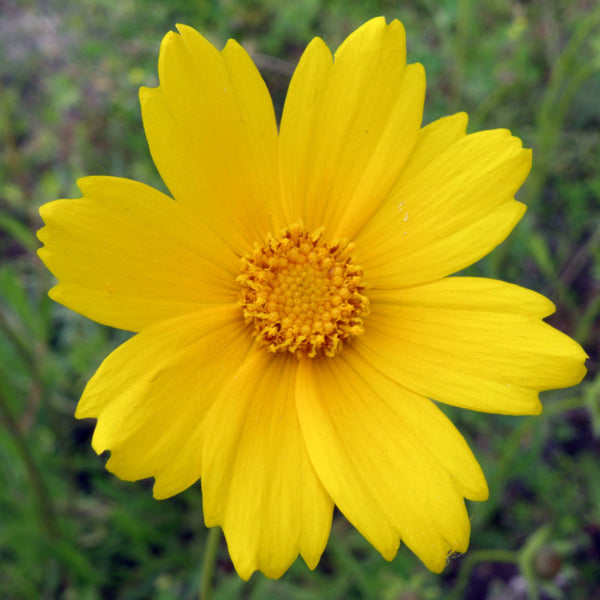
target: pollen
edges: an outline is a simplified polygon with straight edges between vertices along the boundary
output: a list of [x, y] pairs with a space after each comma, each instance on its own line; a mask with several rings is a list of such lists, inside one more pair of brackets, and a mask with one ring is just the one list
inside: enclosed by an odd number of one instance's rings
[[364, 332], [364, 317], [369, 313], [369, 302], [364, 294], [363, 271], [351, 259], [352, 244], [341, 242], [330, 244], [323, 240], [323, 229], [310, 234], [297, 225], [284, 230], [279, 237], [270, 236], [264, 246], [257, 246], [252, 254], [242, 258], [242, 274], [237, 278], [241, 286], [240, 302], [246, 322], [252, 326], [255, 340], [272, 352], [290, 352], [299, 357], [335, 356], [346, 341]]

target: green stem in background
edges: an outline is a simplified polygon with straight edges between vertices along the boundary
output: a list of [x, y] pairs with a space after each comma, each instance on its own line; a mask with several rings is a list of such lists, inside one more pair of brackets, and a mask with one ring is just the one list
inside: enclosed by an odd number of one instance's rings
[[538, 201], [545, 182], [552, 158], [558, 143], [566, 114], [576, 93], [582, 86], [584, 82], [600, 69], [595, 64], [588, 64], [577, 71], [565, 86], [561, 96], [556, 98], [553, 90], [549, 89], [542, 102], [542, 107], [536, 128], [537, 148], [536, 168], [532, 173], [532, 177], [527, 189], [527, 195], [525, 202], [529, 207]]
[[217, 559], [218, 549], [221, 538], [221, 529], [218, 527], [213, 527], [208, 530], [207, 541], [202, 564], [200, 591], [199, 600], [210, 600], [212, 591], [213, 577]]
[[548, 540], [551, 534], [551, 527], [544, 525], [532, 533], [521, 548], [517, 551], [511, 551], [500, 549], [487, 549], [471, 552], [463, 561], [456, 584], [451, 597], [457, 600], [463, 598], [472, 572], [477, 564], [485, 562], [499, 562], [516, 564], [526, 581], [530, 600], [539, 600], [539, 595], [536, 575], [534, 566], [536, 558]]
[[[521, 447], [521, 443], [523, 439], [537, 425], [534, 417], [524, 417], [522, 421], [514, 428], [506, 440], [503, 447], [503, 459], [494, 471], [488, 474], [488, 481], [490, 490], [500, 490], [504, 489], [510, 473], [511, 467], [514, 463]], [[473, 519], [473, 523], [481, 524], [489, 521], [490, 517], [497, 508], [502, 499], [499, 493], [495, 494], [491, 494], [489, 500], [479, 505]]]
[[553, 70], [547, 91], [541, 106], [540, 117], [543, 119], [550, 116], [551, 107], [557, 103], [563, 81], [568, 75], [573, 63], [577, 61], [581, 46], [600, 24], [600, 9], [596, 9], [587, 19], [583, 19], [560, 55]]
[[37, 500], [39, 511], [40, 522], [43, 529], [50, 539], [56, 537], [56, 531], [54, 523], [53, 510], [45, 484], [34, 458], [24, 437], [17, 420], [10, 409], [8, 401], [0, 388], [0, 420], [5, 426], [7, 431], [12, 437], [19, 453], [20, 453], [30, 481], [33, 493]]
[[561, 275], [561, 282], [564, 287], [570, 287], [575, 280], [579, 275], [592, 255], [593, 251], [600, 246], [600, 222], [595, 229], [584, 243], [565, 266]]
[[[596, 9], [588, 19], [583, 20], [570, 39], [553, 67], [549, 84], [543, 96], [537, 115], [535, 131], [534, 167], [528, 179], [523, 201], [530, 209], [538, 203], [547, 178], [551, 161], [557, 147], [567, 112], [575, 95], [586, 80], [600, 69], [598, 64], [589, 62], [572, 74], [582, 46], [600, 23], [600, 9]], [[494, 262], [498, 271], [500, 271], [512, 244], [510, 238], [497, 248], [494, 253]], [[500, 99], [502, 95], [496, 94], [493, 99]], [[560, 285], [555, 287], [561, 293]], [[486, 110], [491, 110], [489, 105]]]
[[477, 564], [485, 562], [497, 562], [518, 564], [519, 556], [517, 552], [497, 549], [489, 549], [470, 552], [464, 559], [453, 591], [451, 597], [457, 600], [464, 598], [464, 593], [468, 584], [471, 573]]
[[598, 70], [598, 65], [593, 63], [587, 63], [585, 67], [578, 70], [575, 75], [570, 76], [582, 46], [600, 23], [600, 8], [592, 13], [588, 19], [583, 20], [560, 55], [553, 69], [548, 87], [542, 99], [536, 126], [538, 154], [537, 167], [533, 173], [528, 186], [528, 193], [525, 201], [529, 206], [536, 202], [544, 185], [550, 160], [557, 144], [560, 131], [562, 127], [565, 115], [574, 95], [588, 77]]
[[580, 395], [581, 396], [567, 398], [555, 401], [544, 407], [543, 417], [548, 418], [560, 415], [566, 412], [581, 409], [587, 406], [586, 400], [584, 396]]
[[[516, 461], [521, 448], [522, 440], [534, 432], [540, 432], [539, 418], [546, 420], [566, 412], [588, 407], [584, 395], [554, 401], [545, 405], [542, 415], [537, 417], [523, 417], [521, 422], [511, 432], [504, 444], [503, 459], [494, 472], [489, 475], [489, 488], [498, 490], [505, 489], [507, 481], [510, 475], [511, 466]], [[501, 501], [501, 495], [491, 495], [489, 500], [479, 506], [473, 521], [479, 524], [486, 523]]]
[[373, 584], [368, 574], [360, 565], [349, 546], [343, 543], [337, 543], [328, 545], [328, 550], [331, 554], [331, 557], [336, 569], [347, 574], [344, 583], [345, 587], [340, 592], [340, 597], [345, 597], [350, 594], [350, 588], [357, 588], [358, 597], [364, 598], [368, 598], [372, 597]]
[[460, 103], [460, 93], [463, 88], [468, 40], [470, 34], [471, 16], [473, 11], [472, 0], [459, 0], [456, 27], [456, 34], [454, 44], [454, 58], [452, 70], [452, 77], [450, 95], [450, 105], [454, 111], [458, 110]]
[[539, 596], [536, 572], [534, 567], [536, 558], [542, 549], [547, 543], [552, 533], [550, 526], [544, 524], [530, 535], [519, 552], [519, 568], [527, 583], [528, 592], [530, 600], [539, 600]]
[[28, 179], [22, 154], [19, 150], [14, 129], [14, 117], [11, 104], [12, 98], [3, 87], [0, 80], [0, 131], [4, 133], [0, 142], [4, 144], [7, 167], [7, 171], [12, 174], [12, 179], [20, 185], [24, 190], [28, 189], [27, 186]]
[[590, 336], [593, 331], [593, 324], [600, 314], [600, 295], [594, 298], [588, 305], [580, 318], [573, 335], [574, 339], [584, 346], [587, 346], [588, 340], [590, 340]]
[[[44, 380], [42, 372], [39, 366], [39, 357], [34, 354], [36, 349], [30, 350], [26, 342], [14, 332], [10, 325], [8, 320], [0, 308], [0, 333], [11, 343], [16, 355], [20, 356], [23, 361], [28, 368], [31, 376], [31, 384], [30, 391], [25, 404], [26, 409], [23, 414], [24, 417], [33, 416], [40, 401], [45, 398]], [[23, 426], [26, 419], [17, 424]]]
[[34, 380], [37, 385], [42, 386], [43, 382], [43, 377], [36, 358], [30, 351], [27, 345], [13, 330], [10, 326], [8, 321], [0, 309], [0, 331], [13, 346], [17, 353], [25, 363], [29, 369]]

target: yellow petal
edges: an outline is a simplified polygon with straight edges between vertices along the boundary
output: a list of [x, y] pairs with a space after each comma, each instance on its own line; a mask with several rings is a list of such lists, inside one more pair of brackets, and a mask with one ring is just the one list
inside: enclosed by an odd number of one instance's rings
[[151, 89], [142, 87], [140, 94], [143, 120], [152, 156], [162, 177], [175, 199], [194, 211], [239, 252], [251, 250], [253, 242], [263, 240], [267, 232], [280, 229], [276, 159], [277, 128], [271, 99], [262, 78], [246, 52], [235, 41], [230, 41], [221, 54], [195, 30], [179, 25], [179, 34], [171, 32], [163, 40], [159, 60], [160, 87]]
[[435, 280], [454, 273], [484, 257], [498, 245], [504, 241], [525, 213], [527, 207], [516, 200], [510, 200], [479, 220], [446, 236], [427, 244], [411, 253], [402, 265], [393, 260], [402, 250], [400, 245], [394, 243], [394, 249], [382, 243], [381, 250], [375, 251], [379, 255], [386, 254], [389, 262], [383, 261], [380, 255], [372, 263], [359, 257], [362, 267], [366, 264], [370, 284], [374, 289], [391, 290]]
[[246, 330], [238, 305], [212, 308], [164, 321], [136, 335], [108, 356], [88, 383], [76, 411], [76, 418], [98, 418], [92, 444], [98, 454], [110, 449], [111, 455], [106, 468], [127, 481], [155, 476], [154, 494], [158, 499], [173, 495], [193, 484], [200, 477], [202, 437], [201, 425], [224, 380], [233, 377], [243, 360], [252, 341]]
[[481, 499], [487, 498], [487, 488], [480, 469], [462, 437], [430, 401], [403, 388], [379, 373], [348, 346], [340, 356], [332, 360], [300, 361], [297, 386], [299, 419], [311, 460], [322, 482], [335, 503], [355, 527], [390, 561], [396, 553], [400, 539], [432, 570], [439, 572], [443, 569], [449, 552], [463, 552], [467, 549], [470, 528], [462, 493]]
[[309, 44], [302, 55], [291, 80], [285, 101], [279, 136], [278, 155], [282, 186], [282, 202], [288, 223], [295, 223], [306, 212], [304, 198], [308, 181], [306, 171], [312, 164], [311, 154], [318, 114], [317, 108], [321, 106], [327, 83], [333, 62], [333, 58], [326, 44], [319, 38], [314, 38]]
[[401, 181], [408, 181], [422, 170], [435, 158], [449, 147], [465, 136], [468, 119], [467, 113], [463, 112], [437, 119], [420, 130], [417, 141], [401, 174]]
[[402, 26], [397, 20], [387, 25], [382, 17], [368, 22], [349, 36], [336, 52], [333, 64], [328, 50], [321, 40], [313, 40], [301, 59], [291, 82], [282, 117], [279, 150], [280, 170], [287, 214], [290, 220], [302, 220], [309, 230], [324, 226], [328, 236], [351, 238], [356, 230], [371, 216], [388, 193], [409, 156], [417, 137], [421, 121], [426, 77], [421, 65], [405, 66], [405, 34]]
[[366, 334], [356, 341], [356, 349], [383, 372], [404, 387], [439, 401], [475, 410], [507, 414], [537, 414], [542, 410], [537, 393], [542, 390], [572, 386], [579, 382], [585, 374], [585, 354], [579, 345], [568, 337], [540, 319], [554, 311], [552, 303], [539, 294], [514, 285], [495, 280], [457, 277], [408, 289], [371, 294], [371, 313], [365, 324]]
[[235, 280], [239, 270], [239, 258], [189, 211], [163, 194], [143, 184], [125, 179], [109, 177], [87, 177], [78, 182], [84, 198], [50, 202], [39, 210], [46, 224], [37, 234], [45, 245], [39, 252], [39, 256], [60, 282], [49, 293], [53, 299], [90, 318], [110, 326], [136, 331], [163, 319], [198, 310], [204, 303], [235, 302], [238, 292]]
[[295, 404], [294, 384], [298, 361], [293, 356], [269, 353], [260, 347], [250, 355], [234, 378], [227, 381], [204, 424], [205, 437], [202, 484], [205, 519], [208, 526], [221, 525], [224, 531], [232, 560], [239, 575], [246, 580], [256, 569], [273, 578], [280, 577], [300, 553], [310, 568], [315, 567], [325, 546], [331, 525], [332, 503], [316, 475], [309, 459], [299, 427]]
[[[531, 151], [521, 148], [521, 142], [504, 129], [476, 133], [460, 138], [417, 171], [412, 167], [403, 173], [385, 203], [358, 235], [355, 241], [360, 255], [360, 261], [372, 284], [379, 288], [394, 289], [439, 279], [472, 263], [490, 251], [507, 236], [524, 212], [524, 207], [512, 199], [531, 167]], [[447, 134], [443, 131], [438, 134], [443, 143]], [[432, 144], [432, 136], [423, 143]]]

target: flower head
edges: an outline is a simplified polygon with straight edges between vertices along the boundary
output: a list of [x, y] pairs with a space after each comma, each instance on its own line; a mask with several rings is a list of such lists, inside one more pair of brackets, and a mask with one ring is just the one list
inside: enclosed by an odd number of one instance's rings
[[152, 157], [173, 198], [133, 180], [93, 176], [79, 181], [83, 198], [54, 201], [42, 207], [41, 258], [59, 281], [49, 294], [58, 302], [101, 323], [137, 333], [108, 356], [85, 388], [75, 416], [97, 418], [92, 444], [97, 453], [110, 450], [107, 468], [125, 481], [153, 477], [155, 498], [171, 497], [201, 479], [206, 524], [223, 526], [234, 566], [244, 579], [257, 569], [278, 578], [300, 554], [312, 569], [318, 562], [328, 538], [334, 504], [386, 559], [394, 558], [401, 540], [433, 571], [442, 571], [449, 553], [466, 551], [470, 529], [464, 498], [486, 500], [486, 481], [466, 442], [433, 401], [483, 411], [510, 414], [539, 414], [538, 391], [577, 384], [584, 375], [585, 354], [576, 343], [541, 320], [555, 310], [551, 302], [534, 292], [498, 280], [448, 276], [482, 258], [507, 236], [526, 210], [513, 196], [529, 173], [532, 153], [505, 129], [466, 134], [467, 116], [461, 113], [421, 126], [425, 81], [422, 65], [406, 65], [404, 27], [377, 17], [353, 32], [333, 55], [318, 37], [307, 46], [292, 79], [278, 131], [269, 92], [247, 53], [233, 40], [220, 52], [193, 29], [183, 26], [165, 36], [159, 58], [159, 87], [140, 91], [143, 121]]

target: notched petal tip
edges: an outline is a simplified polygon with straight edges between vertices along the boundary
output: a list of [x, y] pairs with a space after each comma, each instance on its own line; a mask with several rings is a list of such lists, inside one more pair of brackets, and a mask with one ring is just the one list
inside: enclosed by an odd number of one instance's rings
[[364, 23], [347, 36], [339, 48], [342, 48], [345, 44], [362, 36], [371, 34], [376, 32], [380, 34], [387, 30], [394, 32], [401, 31], [404, 35], [404, 27], [400, 21], [396, 19], [392, 20], [388, 25], [384, 16], [378, 16], [370, 19]]
[[177, 31], [182, 35], [201, 35], [197, 30], [192, 27], [185, 24], [179, 23], [177, 23], [176, 26]]
[[526, 407], [521, 414], [524, 416], [536, 416], [540, 415], [543, 411], [543, 406], [538, 397], [536, 400], [529, 405], [528, 410]]
[[467, 552], [470, 540], [470, 524], [459, 538], [451, 540], [444, 538], [444, 547], [429, 551], [426, 546], [420, 551], [413, 550], [417, 556], [430, 571], [437, 574], [442, 573], [446, 567], [451, 557], [457, 554], [463, 554]]
[[464, 124], [465, 129], [468, 124], [469, 118], [469, 116], [467, 112], [463, 111], [458, 111], [460, 112], [454, 113], [454, 114], [443, 118], [449, 118], [460, 119]]
[[[587, 373], [587, 368], [585, 364], [589, 357], [581, 347], [573, 350], [573, 359], [577, 364], [571, 370], [570, 377], [566, 378], [563, 387], [565, 388], [575, 386], [582, 382]], [[580, 346], [572, 340], [574, 345]]]
[[171, 45], [178, 42], [180, 38], [180, 34], [174, 31], [168, 31], [164, 36], [161, 42], [159, 53], [159, 62], [160, 60], [160, 56], [165, 53], [165, 50]]
[[322, 555], [324, 551], [324, 548], [320, 548], [317, 552], [310, 554], [306, 552], [301, 553], [301, 556], [307, 566], [310, 570], [314, 570], [318, 565], [320, 561]]
[[[192, 48], [201, 48], [203, 47], [211, 49], [209, 51], [218, 50], [211, 42], [210, 40], [196, 29], [190, 26], [183, 24], [177, 24], [176, 27], [178, 34], [172, 32], [178, 42], [185, 44], [183, 45], [193, 44]], [[228, 40], [232, 42], [236, 40]]]
[[406, 46], [406, 33], [405, 28], [402, 22], [394, 18], [387, 26], [388, 32], [392, 35], [398, 38], [403, 42], [404, 46]]
[[83, 419], [92, 418], [97, 418], [97, 415], [88, 414], [84, 409], [82, 409], [80, 404], [78, 404], [74, 413], [75, 418], [79, 420]]
[[154, 482], [152, 490], [153, 498], [157, 500], [164, 500], [172, 497], [184, 490], [177, 488], [170, 485], [166, 485], [162, 483], [162, 479], [158, 476], [154, 478]]
[[160, 86], [152, 87], [143, 86], [139, 88], [138, 95], [139, 101], [143, 111], [143, 109], [145, 104], [150, 100], [152, 96]]
[[[97, 195], [101, 198], [105, 195], [104, 186], [108, 184], [109, 185], [114, 183], [118, 184], [121, 179], [117, 177], [98, 175], [92, 175], [79, 178], [76, 180], [76, 184], [82, 195], [82, 197], [89, 197]], [[140, 186], [144, 186], [145, 184], [138, 183]]]
[[527, 172], [528, 174], [531, 169], [533, 160], [533, 150], [530, 148], [522, 148], [523, 158], [524, 163], [527, 164]]
[[181, 56], [186, 41], [193, 38], [193, 33], [203, 41], [208, 43], [199, 33], [192, 28], [182, 25], [179, 33], [170, 31], [164, 36], [160, 46], [158, 62], [158, 72], [160, 88], [168, 78], [168, 73], [172, 66], [177, 64]]
[[222, 51], [223, 54], [236, 53], [241, 53], [247, 55], [248, 53], [242, 45], [233, 38], [229, 38], [226, 43]]
[[382, 48], [392, 48], [399, 45], [402, 47], [402, 62], [405, 62], [406, 40], [405, 30], [403, 25], [399, 20], [394, 20], [387, 24], [385, 17], [381, 16], [371, 19], [355, 30], [341, 43], [335, 53], [335, 59], [337, 60], [348, 51], [362, 51], [371, 49], [376, 45], [383, 45]]
[[[96, 454], [100, 455], [106, 451], [110, 449], [108, 445], [99, 432], [98, 426], [96, 428], [92, 436], [91, 445]], [[108, 469], [108, 463], [111, 460], [109, 459], [106, 466]], [[84, 418], [82, 417], [78, 417], [76, 412], [76, 418]]]
[[459, 111], [459, 112], [439, 118], [429, 123], [422, 128], [428, 132], [432, 130], [439, 132], [443, 131], [449, 138], [459, 139], [465, 136], [469, 120], [469, 115], [464, 111]]
[[399, 538], [394, 544], [387, 547], [378, 544], [371, 541], [372, 545], [378, 550], [383, 558], [389, 562], [395, 559], [397, 555], [401, 545], [401, 541]]
[[[242, 564], [238, 561], [233, 560], [230, 552], [230, 558], [234, 566], [235, 570], [238, 575], [242, 580], [247, 582], [254, 573], [259, 570], [258, 567], [253, 564], [252, 565]], [[274, 576], [263, 573], [267, 577], [271, 579], [277, 579], [281, 576]]]
[[[450, 471], [451, 476], [464, 498], [471, 501], [482, 502], [487, 501], [489, 497], [489, 488], [483, 471], [478, 461], [474, 458], [469, 465], [470, 472], [468, 479], [462, 476], [462, 483], [458, 482], [456, 474]], [[465, 475], [463, 472], [461, 475]]]
[[333, 61], [333, 56], [329, 47], [324, 40], [320, 37], [316, 35], [309, 43], [302, 54], [300, 59], [299, 64], [303, 61], [310, 60], [310, 57], [316, 54], [320, 59], [324, 55], [329, 57], [332, 63]]
[[42, 230], [46, 231], [50, 221], [52, 220], [56, 212], [64, 201], [63, 199], [58, 199], [46, 203], [42, 205], [39, 209], [39, 213], [44, 223], [46, 225], [38, 230], [38, 235]]
[[488, 484], [484, 476], [482, 482], [482, 486], [479, 490], [475, 490], [467, 499], [472, 501], [483, 502], [488, 501], [490, 493]]
[[424, 103], [426, 84], [426, 72], [424, 66], [420, 63], [412, 63], [406, 66], [404, 77], [405, 92], [403, 92], [420, 98], [418, 104], [421, 108], [421, 114]]

